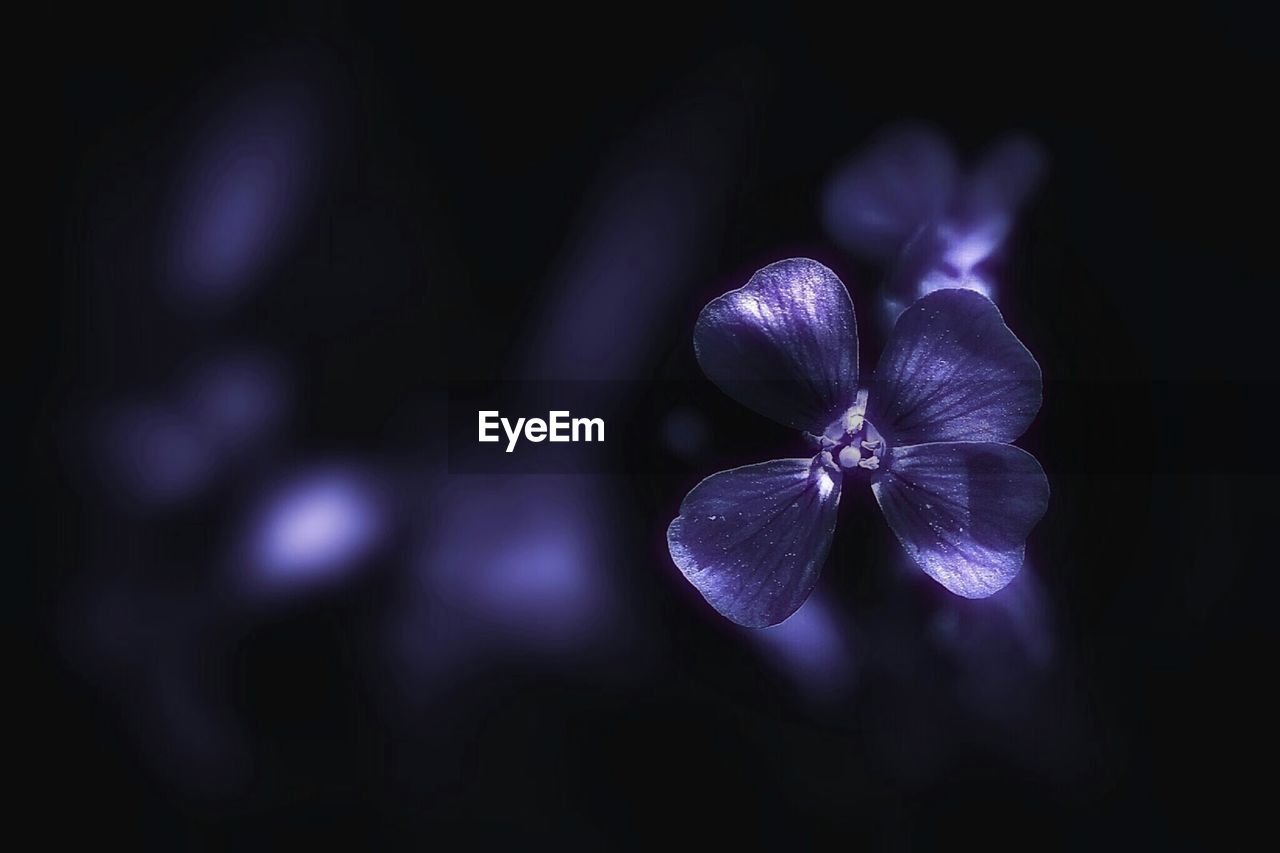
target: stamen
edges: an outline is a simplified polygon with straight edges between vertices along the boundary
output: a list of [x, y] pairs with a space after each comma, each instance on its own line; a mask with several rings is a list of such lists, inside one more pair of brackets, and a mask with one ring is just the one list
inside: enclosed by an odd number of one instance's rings
[[827, 427], [821, 437], [811, 435], [823, 452], [814, 460], [833, 471], [846, 471], [856, 468], [872, 471], [880, 470], [882, 457], [887, 454], [887, 443], [874, 425], [865, 418], [869, 393], [865, 388], [858, 391], [853, 404]]
[[857, 393], [855, 401], [845, 414], [845, 429], [848, 434], [853, 435], [862, 429], [864, 424], [868, 394], [867, 389], [861, 389]]

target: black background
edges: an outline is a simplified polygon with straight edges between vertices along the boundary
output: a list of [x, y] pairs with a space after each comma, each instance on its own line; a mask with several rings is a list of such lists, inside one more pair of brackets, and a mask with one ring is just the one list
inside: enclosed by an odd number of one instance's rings
[[[21, 616], [38, 634], [42, 674], [27, 698], [41, 723], [33, 792], [59, 816], [46, 829], [154, 847], [525, 843], [538, 838], [585, 845], [678, 843], [693, 829], [719, 842], [788, 843], [820, 835], [906, 846], [1008, 838], [1025, 847], [1212, 846], [1256, 817], [1266, 792], [1248, 781], [1268, 768], [1273, 602], [1261, 582], [1272, 570], [1275, 464], [1270, 451], [1276, 310], [1274, 138], [1267, 88], [1276, 66], [1257, 24], [1222, 11], [1133, 24], [1108, 18], [993, 20], [979, 36], [943, 20], [881, 21], [865, 11], [613, 8], [560, 27], [539, 10], [456, 13], [301, 5], [267, 12], [254, 7], [79, 11], [52, 44], [63, 107], [50, 227], [56, 271], [35, 357], [37, 427], [28, 445], [39, 475], [32, 607]], [[92, 556], [80, 535], [94, 514], [53, 424], [65, 423], [100, 316], [82, 275], [84, 221], [100, 180], [134, 167], [218, 68], [283, 43], [335, 56], [350, 105], [346, 156], [319, 218], [352, 223], [351, 208], [372, 197], [399, 235], [388, 260], [379, 228], [353, 229], [348, 247], [366, 271], [356, 310], [327, 249], [303, 238], [291, 263], [311, 276], [306, 302], [268, 290], [244, 325], [297, 357], [311, 395], [302, 444], [329, 446], [402, 443], [422, 422], [397, 420], [405, 398], [461, 378], [504, 378], [583, 199], [609, 151], [698, 80], [731, 92], [741, 107], [741, 151], [721, 235], [699, 249], [697, 280], [676, 298], [635, 381], [697, 383], [689, 336], [699, 307], [757, 266], [784, 255], [813, 254], [854, 284], [875, 280], [822, 236], [816, 197], [834, 165], [889, 121], [918, 117], [937, 123], [969, 157], [1006, 129], [1028, 129], [1048, 150], [1051, 174], [1020, 228], [1002, 310], [1045, 369], [1046, 407], [1022, 444], [1039, 456], [1053, 480], [1054, 499], [1029, 548], [1063, 626], [1065, 662], [1028, 729], [974, 733], [939, 694], [872, 673], [839, 719], [799, 707], [672, 583], [661, 533], [684, 492], [706, 473], [786, 449], [791, 439], [711, 392], [700, 397], [718, 443], [683, 471], [655, 445], [633, 442], [617, 465], [635, 564], [619, 568], [637, 607], [662, 628], [667, 654], [639, 692], [518, 662], [478, 675], [413, 727], [387, 725], [353, 646], [385, 594], [378, 576], [246, 636], [230, 667], [237, 706], [268, 755], [249, 791], [228, 800], [177, 793], [140, 758], [113, 703], [64, 659], [57, 626], [66, 591]], [[828, 571], [831, 589], [861, 624], [894, 605], [888, 558], [853, 571]], [[845, 501], [835, 553], [891, 554], [894, 544], [865, 499]], [[1083, 714], [1066, 772], [1030, 771], [1017, 753], [1049, 751], [1063, 694]], [[878, 740], [910, 744], [924, 737], [945, 742], [946, 760], [921, 779], [889, 771]], [[197, 553], [216, 512], [157, 535]], [[943, 725], [922, 734], [900, 710], [928, 702]], [[621, 417], [657, 423], [663, 400], [631, 400]], [[121, 340], [119, 371], [147, 362], [147, 342]], [[937, 595], [924, 581], [902, 621], [924, 620]], [[874, 324], [863, 322], [863, 361], [880, 348]], [[450, 271], [424, 287], [415, 262]]]

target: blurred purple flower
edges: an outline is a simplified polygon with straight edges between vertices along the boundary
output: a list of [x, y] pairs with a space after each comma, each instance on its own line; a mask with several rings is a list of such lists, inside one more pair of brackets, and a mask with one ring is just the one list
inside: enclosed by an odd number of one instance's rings
[[891, 260], [924, 223], [938, 216], [952, 197], [959, 182], [959, 168], [953, 151], [941, 134], [927, 126], [908, 124], [881, 131], [862, 152], [843, 165], [828, 184], [823, 200], [823, 220], [832, 238], [850, 251], [879, 260]]
[[847, 622], [827, 597], [817, 590], [786, 622], [763, 630], [743, 631], [766, 659], [791, 679], [802, 694], [811, 701], [824, 702], [846, 694], [853, 684], [855, 673], [853, 646]]
[[994, 144], [970, 173], [963, 174], [949, 145], [939, 133], [925, 126], [907, 125], [883, 131], [865, 151], [841, 168], [831, 180], [823, 200], [823, 219], [832, 238], [851, 251], [891, 265], [886, 288], [892, 319], [914, 300], [940, 289], [970, 289], [992, 298], [994, 285], [990, 266], [1007, 239], [1016, 214], [1040, 182], [1045, 168], [1045, 157], [1039, 146], [1027, 136], [1011, 135]]
[[743, 287], [709, 302], [699, 317], [694, 338], [697, 357], [707, 376], [729, 395], [761, 414], [805, 432], [818, 452], [811, 458], [776, 460], [717, 473], [703, 480], [687, 495], [667, 534], [673, 562], [716, 610], [736, 623], [755, 628], [778, 624], [797, 610], [813, 589], [832, 542], [844, 474], [868, 480], [885, 517], [909, 556], [928, 574], [953, 593], [969, 598], [985, 598], [1007, 585], [1022, 566], [1026, 537], [1048, 507], [1048, 482], [1033, 456], [1009, 444], [1024, 432], [1041, 405], [1041, 373], [1037, 362], [1008, 328], [991, 300], [967, 290], [942, 289], [916, 302], [897, 320], [870, 387], [859, 387], [857, 331], [852, 302], [842, 282], [829, 268], [809, 259], [789, 259], [763, 268]]
[[515, 640], [521, 649], [572, 650], [575, 646], [600, 642], [603, 635], [618, 629], [614, 593], [606, 570], [608, 534], [612, 523], [608, 504], [587, 479], [555, 475], [521, 477], [498, 488], [490, 477], [454, 477], [449, 481], [447, 499], [432, 511], [440, 523], [429, 546], [426, 570], [421, 577], [433, 602], [443, 605], [455, 616], [484, 627], [480, 634], [489, 639], [504, 637]]

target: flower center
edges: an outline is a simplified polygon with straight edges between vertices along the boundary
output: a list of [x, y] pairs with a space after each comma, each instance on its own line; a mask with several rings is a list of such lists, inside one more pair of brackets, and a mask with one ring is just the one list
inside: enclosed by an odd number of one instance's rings
[[867, 389], [859, 391], [854, 403], [848, 410], [827, 427], [823, 434], [817, 438], [821, 448], [823, 461], [832, 467], [844, 470], [859, 468], [870, 471], [878, 470], [887, 454], [887, 445], [882, 435], [871, 422], [866, 419]]

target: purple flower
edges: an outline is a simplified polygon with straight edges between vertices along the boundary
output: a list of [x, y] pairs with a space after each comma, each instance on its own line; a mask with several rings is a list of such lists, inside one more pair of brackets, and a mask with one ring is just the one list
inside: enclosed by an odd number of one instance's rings
[[844, 481], [868, 481], [883, 513], [909, 556], [928, 574], [952, 592], [970, 598], [988, 597], [1010, 582], [1022, 566], [1026, 537], [1047, 509], [1049, 487], [1041, 467], [1030, 454], [1009, 444], [1025, 431], [1041, 404], [1041, 369], [986, 297], [969, 290], [944, 288], [917, 301], [898, 318], [871, 383], [859, 385], [857, 332], [852, 300], [833, 271], [810, 259], [790, 259], [764, 267], [743, 287], [711, 301], [700, 314], [694, 337], [697, 358], [707, 376], [726, 393], [759, 413], [805, 432], [816, 450], [814, 457], [778, 460], [722, 471], [703, 480], [686, 496], [667, 533], [670, 554], [680, 570], [718, 612], [742, 626], [761, 627], [779, 623], [794, 613], [811, 593], [829, 551]]
[[909, 124], [886, 129], [832, 177], [823, 200], [823, 218], [831, 237], [850, 251], [891, 265], [886, 285], [890, 320], [914, 300], [939, 289], [964, 288], [992, 297], [999, 257], [1014, 223], [1015, 214], [1027, 202], [1046, 171], [1046, 157], [1038, 145], [1028, 136], [1014, 134], [1001, 139], [987, 151], [972, 170], [963, 170], [953, 149], [939, 133], [927, 127]]

